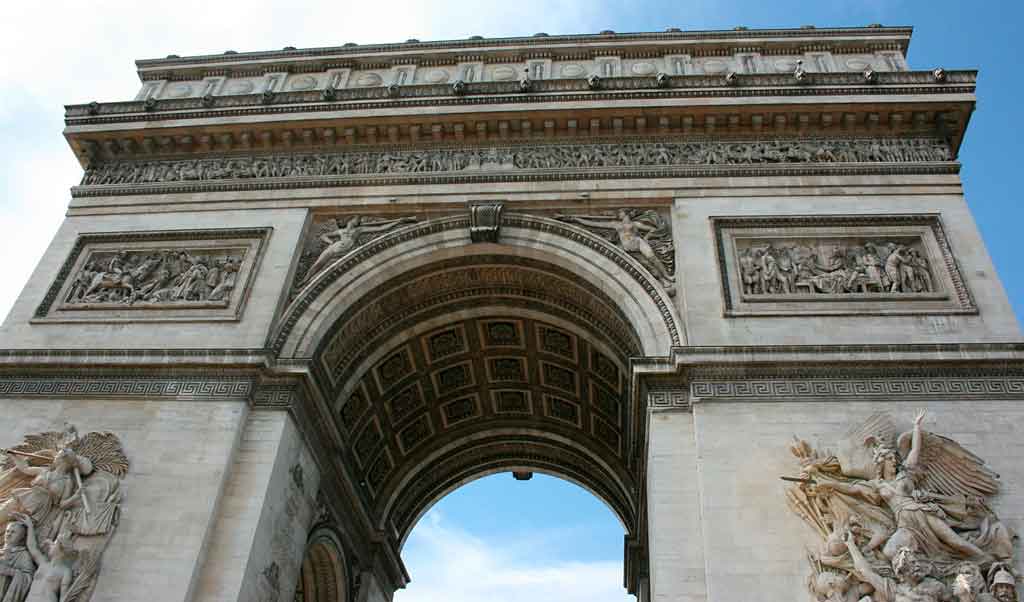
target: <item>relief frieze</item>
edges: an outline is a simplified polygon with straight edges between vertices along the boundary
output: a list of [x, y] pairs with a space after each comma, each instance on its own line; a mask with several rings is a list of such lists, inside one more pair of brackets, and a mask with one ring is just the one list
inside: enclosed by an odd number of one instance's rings
[[369, 242], [403, 225], [415, 223], [418, 218], [409, 216], [391, 219], [387, 218], [363, 216], [339, 217], [320, 216], [315, 218], [305, 238], [292, 287], [293, 294], [310, 282], [314, 277], [335, 261], [356, 248]]
[[580, 170], [631, 168], [679, 168], [705, 166], [778, 166], [798, 164], [950, 162], [955, 158], [943, 140], [927, 138], [816, 139], [801, 138], [736, 141], [711, 140], [687, 142], [624, 142], [600, 144], [556, 144], [479, 148], [359, 151], [306, 154], [280, 154], [197, 159], [107, 162], [86, 169], [81, 186], [124, 185], [241, 181], [283, 178], [338, 178], [374, 176], [389, 177], [447, 173], [470, 174], [495, 171]]
[[938, 217], [933, 215], [903, 216], [877, 216], [864, 216], [745, 218], [713, 218], [727, 315], [783, 315], [885, 313], [973, 313], [976, 308], [963, 280]]
[[93, 234], [80, 237], [43, 303], [37, 310], [37, 319], [56, 320], [160, 319], [190, 317], [204, 317], [212, 319], [237, 319], [246, 296], [248, 283], [270, 229], [230, 230]]

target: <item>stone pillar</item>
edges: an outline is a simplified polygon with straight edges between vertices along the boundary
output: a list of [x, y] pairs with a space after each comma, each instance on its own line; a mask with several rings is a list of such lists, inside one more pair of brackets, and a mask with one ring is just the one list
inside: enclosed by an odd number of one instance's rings
[[701, 482], [699, 473], [694, 417], [690, 410], [686, 388], [680, 387], [648, 390], [647, 510], [648, 516], [650, 600], [654, 602], [705, 602], [707, 598], [705, 579], [704, 543], [701, 525]]
[[223, 495], [217, 511], [205, 561], [199, 571], [194, 600], [198, 602], [249, 601], [289, 601], [293, 598], [305, 550], [307, 535], [315, 514], [319, 472], [305, 443], [289, 414], [283, 411], [255, 409], [249, 412]]

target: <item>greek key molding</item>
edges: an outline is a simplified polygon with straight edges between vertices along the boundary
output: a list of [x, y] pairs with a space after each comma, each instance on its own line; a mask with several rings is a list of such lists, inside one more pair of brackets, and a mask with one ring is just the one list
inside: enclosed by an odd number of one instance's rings
[[248, 399], [253, 389], [253, 379], [248, 377], [158, 376], [124, 375], [88, 375], [74, 376], [52, 375], [0, 375], [0, 396], [53, 398], [60, 397], [118, 399], [171, 399], [185, 401], [231, 401]]
[[961, 377], [871, 378], [760, 379], [729, 380], [695, 380], [690, 383], [690, 392], [695, 402], [708, 401], [852, 400], [867, 399], [919, 398], [990, 399], [1024, 395], [1024, 377], [1008, 377]]
[[685, 383], [677, 385], [648, 385], [646, 389], [647, 393], [647, 403], [648, 409], [655, 410], [678, 410], [687, 411], [691, 410], [690, 390]]

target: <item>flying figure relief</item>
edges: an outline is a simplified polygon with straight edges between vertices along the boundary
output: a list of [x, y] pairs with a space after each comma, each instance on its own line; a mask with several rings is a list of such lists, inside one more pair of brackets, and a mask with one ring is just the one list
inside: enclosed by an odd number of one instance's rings
[[[798, 440], [790, 448], [802, 467], [800, 477], [782, 477], [793, 484], [786, 492], [790, 508], [818, 533], [822, 540], [821, 548], [809, 555], [814, 570], [808, 587], [820, 602], [920, 602], [994, 599], [996, 574], [1004, 587], [1013, 563], [1013, 545], [1017, 535], [999, 520], [988, 502], [999, 490], [998, 476], [982, 460], [949, 438], [923, 430], [925, 412], [917, 413], [911, 430], [902, 432], [888, 414], [878, 413], [848, 433], [835, 453], [815, 450], [806, 441]], [[982, 576], [988, 570], [988, 583]]]
[[593, 215], [556, 215], [556, 219], [566, 222], [580, 225], [589, 230], [597, 230], [597, 234], [626, 251], [639, 260], [650, 273], [656, 277], [670, 294], [674, 294], [674, 246], [668, 222], [660, 214], [653, 210], [631, 210], [621, 209], [616, 214]]
[[416, 217], [405, 217], [394, 219], [386, 219], [358, 216], [348, 219], [344, 226], [340, 226], [337, 220], [332, 218], [315, 225], [313, 234], [308, 237], [300, 261], [296, 288], [300, 288], [337, 259], [345, 255], [357, 247], [370, 241], [399, 226], [417, 221]]

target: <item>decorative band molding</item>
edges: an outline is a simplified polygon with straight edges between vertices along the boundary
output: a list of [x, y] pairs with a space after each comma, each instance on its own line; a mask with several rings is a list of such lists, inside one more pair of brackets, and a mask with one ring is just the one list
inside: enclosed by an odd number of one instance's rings
[[911, 397], [953, 397], [959, 399], [1000, 398], [1009, 395], [1024, 395], [1024, 377], [961, 378], [951, 377], [933, 377], [929, 378], [859, 378], [853, 379], [833, 378], [811, 379], [751, 379], [724, 381], [706, 380], [695, 380], [690, 383], [690, 392], [695, 402], [706, 401], [781, 401], [793, 399], [809, 399], [846, 400]]
[[253, 380], [249, 377], [217, 377], [183, 376], [150, 377], [140, 376], [8, 376], [0, 375], [0, 396], [23, 397], [59, 397], [133, 399], [143, 398], [160, 400], [169, 399], [192, 401], [228, 401], [248, 399], [253, 389]]

